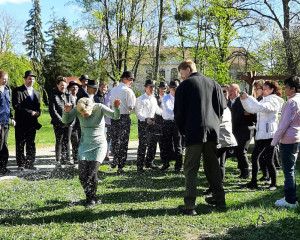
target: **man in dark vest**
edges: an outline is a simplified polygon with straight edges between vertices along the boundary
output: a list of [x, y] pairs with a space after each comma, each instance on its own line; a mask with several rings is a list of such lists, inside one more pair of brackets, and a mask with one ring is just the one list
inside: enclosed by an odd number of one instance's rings
[[[16, 159], [19, 170], [30, 169], [35, 170], [34, 164], [36, 152], [35, 142], [36, 130], [40, 130], [41, 126], [38, 122], [38, 118], [40, 115], [40, 93], [32, 87], [35, 81], [36, 75], [30, 70], [25, 72], [24, 81], [25, 79], [25, 84], [21, 86], [14, 89], [12, 93], [12, 104], [15, 111], [15, 116], [16, 124], [15, 131], [16, 153]], [[24, 147], [26, 144], [26, 157], [24, 154]]]
[[196, 215], [195, 206], [196, 200], [197, 176], [200, 165], [201, 154], [203, 156], [203, 166], [206, 177], [213, 191], [213, 195], [205, 198], [206, 202], [222, 209], [226, 207], [225, 198], [225, 193], [223, 187], [222, 178], [219, 163], [217, 157], [217, 147], [220, 125], [220, 119], [226, 106], [226, 102], [219, 84], [215, 81], [197, 72], [196, 66], [193, 61], [188, 60], [181, 63], [178, 67], [181, 77], [184, 81], [178, 87], [175, 94], [175, 99], [174, 114], [176, 123], [181, 134], [185, 136], [186, 151], [184, 163], [184, 169], [186, 190], [184, 198], [184, 205], [178, 206], [178, 213], [186, 215]]

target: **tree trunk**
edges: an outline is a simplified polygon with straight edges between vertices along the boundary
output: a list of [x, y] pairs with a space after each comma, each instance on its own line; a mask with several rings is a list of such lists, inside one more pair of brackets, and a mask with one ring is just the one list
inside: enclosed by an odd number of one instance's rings
[[163, 17], [163, 0], [160, 0], [160, 5], [159, 22], [159, 27], [157, 40], [156, 49], [155, 66], [154, 76], [154, 80], [158, 80], [159, 64], [160, 48], [160, 44], [162, 35]]

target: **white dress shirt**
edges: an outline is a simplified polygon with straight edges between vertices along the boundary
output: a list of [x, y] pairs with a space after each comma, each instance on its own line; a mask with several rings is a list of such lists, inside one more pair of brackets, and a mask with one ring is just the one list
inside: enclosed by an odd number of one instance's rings
[[169, 92], [163, 99], [163, 109], [162, 116], [164, 120], [174, 120], [174, 97]]
[[158, 106], [157, 101], [153, 94], [149, 96], [146, 93], [141, 96], [137, 98], [135, 108], [135, 113], [137, 117], [140, 121], [144, 121], [148, 118], [154, 118], [155, 113], [159, 115], [163, 114], [162, 113], [162, 111]]
[[113, 106], [113, 103], [116, 99], [120, 99], [121, 101], [120, 110], [120, 114], [130, 114], [134, 107], [136, 102], [136, 98], [134, 92], [128, 87], [123, 83], [120, 83], [118, 86], [111, 89], [110, 105]]
[[34, 96], [33, 87], [27, 87], [24, 83], [24, 85], [26, 88], [29, 95], [32, 101], [34, 98]]

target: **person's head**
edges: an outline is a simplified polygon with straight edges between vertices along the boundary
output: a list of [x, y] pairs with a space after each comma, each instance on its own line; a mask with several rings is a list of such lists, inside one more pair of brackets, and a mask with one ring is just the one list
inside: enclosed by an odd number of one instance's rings
[[261, 97], [262, 99], [263, 93], [263, 85], [265, 82], [265, 81], [261, 79], [259, 80], [255, 80], [253, 83], [253, 87], [254, 95], [255, 97], [260, 99]]
[[276, 82], [272, 81], [266, 81], [263, 85], [263, 95], [264, 97], [268, 96], [272, 94], [276, 94], [277, 96], [281, 97], [282, 95], [281, 87]]
[[101, 83], [99, 87], [99, 90], [100, 94], [105, 95], [103, 94], [107, 93], [108, 85], [105, 83]]
[[237, 98], [240, 92], [240, 88], [238, 84], [231, 84], [229, 87], [229, 98], [232, 100], [236, 98], [236, 96]]
[[112, 86], [113, 88], [119, 85], [119, 82], [118, 81], [114, 81]]
[[224, 96], [227, 101], [228, 101], [229, 97], [229, 91], [228, 93], [229, 89], [229, 85], [225, 84], [226, 85], [222, 85], [221, 88]]
[[189, 77], [192, 73], [197, 72], [197, 71], [195, 63], [191, 60], [187, 60], [182, 62], [181, 62], [178, 67], [178, 72], [179, 70], [182, 79], [185, 80]]
[[34, 85], [36, 75], [34, 74], [32, 70], [29, 70], [25, 72], [24, 81], [25, 79], [25, 85], [28, 87], [33, 87], [33, 83]]
[[129, 71], [125, 71], [121, 76], [121, 80], [126, 86], [131, 87], [132, 84], [134, 80], [134, 78], [133, 74]]
[[84, 97], [84, 98], [79, 99], [78, 104], [77, 102], [76, 110], [85, 118], [89, 118], [92, 113], [94, 105], [93, 100], [89, 98]]
[[161, 81], [158, 87], [159, 93], [161, 96], [164, 96], [166, 92], [168, 86], [166, 82], [162, 81], [162, 83]]
[[153, 95], [155, 84], [156, 83], [152, 80], [146, 80], [145, 83], [145, 91], [148, 96], [149, 96]]
[[62, 76], [58, 76], [57, 78], [56, 85], [57, 83], [57, 88], [59, 92], [64, 93], [66, 91], [67, 87], [66, 78]]
[[98, 90], [98, 86], [99, 88], [97, 80], [94, 80], [88, 79], [87, 86], [87, 91], [89, 95], [95, 95]]
[[175, 95], [176, 90], [179, 85], [180, 82], [179, 79], [174, 79], [176, 80], [171, 80], [169, 86], [170, 93], [172, 96], [176, 96]]
[[300, 78], [296, 76], [293, 76], [288, 78], [284, 81], [285, 89], [285, 94], [287, 97], [291, 96], [296, 93], [300, 93]]
[[88, 78], [89, 80], [88, 75], [81, 75], [81, 77], [79, 79], [83, 88], [85, 88], [87, 86], [88, 80]]
[[0, 70], [0, 86], [6, 85], [8, 81], [8, 73], [4, 70]]
[[68, 87], [69, 90], [73, 96], [76, 96], [78, 92], [79, 88], [79, 83], [78, 85], [77, 81], [70, 81]]

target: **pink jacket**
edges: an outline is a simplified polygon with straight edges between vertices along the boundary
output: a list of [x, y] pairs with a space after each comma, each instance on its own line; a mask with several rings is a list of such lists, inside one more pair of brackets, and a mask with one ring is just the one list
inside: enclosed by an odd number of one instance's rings
[[300, 93], [293, 94], [295, 95], [290, 96], [288, 100], [284, 106], [283, 105], [282, 111], [281, 118], [279, 122], [278, 128], [275, 134], [271, 144], [273, 146], [275, 146], [279, 141], [284, 144], [291, 144], [300, 142]]

